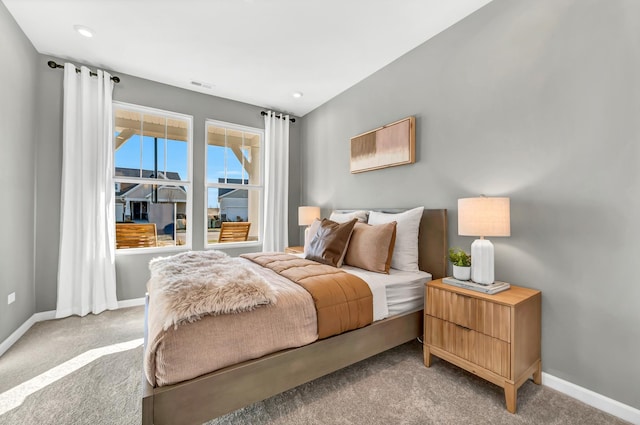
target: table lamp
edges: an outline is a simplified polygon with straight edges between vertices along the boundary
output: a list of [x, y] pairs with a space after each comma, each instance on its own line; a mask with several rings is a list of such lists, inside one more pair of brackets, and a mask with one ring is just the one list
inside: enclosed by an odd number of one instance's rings
[[503, 237], [510, 236], [510, 199], [506, 197], [488, 197], [483, 196], [472, 198], [463, 198], [458, 200], [458, 234], [462, 236], [480, 236], [471, 244], [471, 281], [482, 284], [490, 284], [494, 282], [494, 246], [489, 240], [484, 238], [488, 236], [498, 236]]
[[299, 226], [307, 226], [305, 229], [305, 244], [307, 239], [310, 226], [314, 220], [320, 218], [320, 207], [314, 206], [298, 206], [298, 222]]

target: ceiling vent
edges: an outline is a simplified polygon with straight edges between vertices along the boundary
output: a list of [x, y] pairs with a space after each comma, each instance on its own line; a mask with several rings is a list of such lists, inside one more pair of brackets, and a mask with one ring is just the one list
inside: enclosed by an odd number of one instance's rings
[[213, 84], [209, 83], [202, 82], [194, 80], [190, 82], [192, 83], [191, 84], [197, 87], [199, 87], [207, 89], [211, 89], [213, 86]]

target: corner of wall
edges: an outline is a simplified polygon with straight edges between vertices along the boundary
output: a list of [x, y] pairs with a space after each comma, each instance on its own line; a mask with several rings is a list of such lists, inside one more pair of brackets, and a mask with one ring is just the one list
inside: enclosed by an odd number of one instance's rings
[[[36, 139], [34, 130], [37, 91], [36, 71], [38, 54], [31, 43], [19, 27], [4, 4], [0, 3], [0, 37], [3, 41], [0, 45], [0, 56], [11, 59], [13, 65], [0, 67], [0, 114], [4, 119], [2, 146], [3, 154], [12, 159], [2, 165], [8, 176], [21, 184], [6, 185], [5, 197], [12, 200], [10, 208], [4, 208], [0, 213], [0, 221], [12, 224], [4, 227], [3, 234], [4, 239], [11, 242], [0, 248], [0, 267], [3, 273], [3, 278], [0, 282], [0, 302], [3, 306], [0, 310], [0, 342], [8, 337], [35, 313], [34, 275], [33, 274], [35, 261], [34, 250], [35, 229], [34, 224], [34, 209], [35, 153]], [[5, 301], [10, 294], [15, 294], [15, 301], [10, 304]]]

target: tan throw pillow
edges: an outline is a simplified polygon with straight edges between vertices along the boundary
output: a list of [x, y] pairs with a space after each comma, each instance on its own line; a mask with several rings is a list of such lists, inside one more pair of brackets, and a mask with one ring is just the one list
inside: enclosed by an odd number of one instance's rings
[[320, 224], [316, 233], [312, 237], [309, 244], [309, 249], [305, 254], [305, 258], [325, 264], [331, 265], [335, 267], [341, 267], [351, 235], [357, 219], [353, 219], [345, 223], [337, 223], [327, 219], [323, 219]]
[[356, 223], [349, 244], [345, 258], [345, 264], [371, 271], [388, 274], [395, 244], [396, 234], [396, 221], [378, 225], [372, 225], [361, 223]]

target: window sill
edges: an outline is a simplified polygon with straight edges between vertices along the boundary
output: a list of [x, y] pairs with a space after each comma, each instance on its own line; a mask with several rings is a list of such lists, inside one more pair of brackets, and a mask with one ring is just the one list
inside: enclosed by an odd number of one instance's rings
[[216, 250], [235, 249], [239, 248], [262, 247], [262, 241], [250, 241], [248, 242], [231, 242], [211, 244], [206, 245], [205, 250], [215, 249]]
[[116, 256], [123, 256], [143, 254], [159, 254], [165, 253], [170, 254], [180, 252], [188, 251], [192, 249], [191, 246], [185, 245], [179, 245], [177, 246], [162, 247], [146, 248], [134, 248], [122, 249], [116, 250]]

